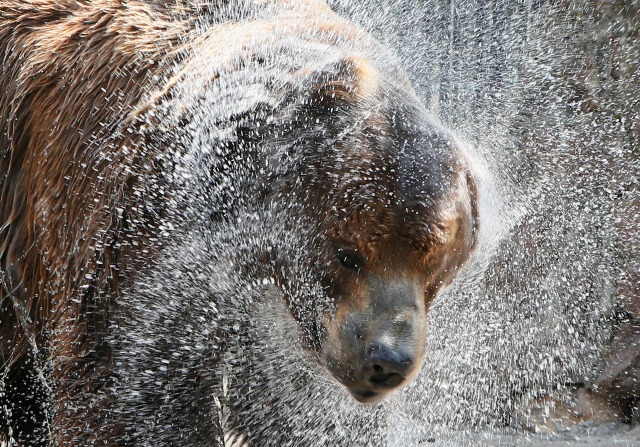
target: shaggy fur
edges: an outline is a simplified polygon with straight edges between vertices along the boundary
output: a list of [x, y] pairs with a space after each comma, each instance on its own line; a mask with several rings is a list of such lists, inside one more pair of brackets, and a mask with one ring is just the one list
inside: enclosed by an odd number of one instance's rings
[[[429, 119], [398, 67], [373, 39], [336, 15], [321, 1], [164, 2], [152, 0], [5, 0], [0, 6], [0, 126], [0, 368], [9, 409], [0, 419], [23, 445], [217, 445], [221, 438], [217, 401], [220, 377], [215, 367], [237, 325], [223, 310], [235, 306], [237, 315], [259, 296], [251, 286], [256, 278], [274, 278], [273, 288], [286, 301], [299, 326], [302, 342], [345, 387], [361, 386], [348, 359], [365, 348], [350, 341], [345, 321], [371, 319], [372, 299], [396, 270], [395, 280], [420, 288], [414, 335], [397, 344], [420, 345], [429, 304], [443, 284], [451, 280], [473, 248], [477, 223], [475, 184], [456, 142]], [[358, 274], [339, 265], [344, 249], [368, 263]], [[170, 357], [187, 339], [194, 347], [192, 356]], [[159, 373], [141, 381], [146, 371], [167, 371], [174, 375]], [[414, 374], [421, 360], [422, 352], [417, 346]], [[264, 437], [252, 439], [253, 445], [268, 445]], [[188, 290], [207, 291], [196, 297]]]

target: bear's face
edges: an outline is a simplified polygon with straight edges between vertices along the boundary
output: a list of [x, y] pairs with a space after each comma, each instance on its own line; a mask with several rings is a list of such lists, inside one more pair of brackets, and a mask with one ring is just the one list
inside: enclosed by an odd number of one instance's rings
[[361, 403], [375, 403], [405, 384], [417, 373], [424, 360], [427, 316], [430, 304], [440, 289], [451, 281], [472, 250], [475, 243], [477, 221], [475, 181], [469, 172], [463, 153], [450, 136], [433, 124], [421, 109], [387, 97], [380, 100], [376, 113], [350, 106], [338, 111], [344, 119], [333, 116], [324, 121], [316, 120], [328, 136], [336, 126], [338, 135], [327, 147], [316, 148], [287, 193], [303, 215], [314, 236], [305, 251], [313, 277], [318, 278], [331, 305], [315, 311], [315, 318], [300, 311], [303, 297], [297, 299], [294, 314], [302, 330], [305, 345], [315, 352], [321, 363]]
[[[419, 370], [424, 358], [428, 309], [437, 292], [452, 279], [459, 267], [468, 257], [474, 242], [474, 217], [470, 203], [462, 203], [448, 210], [442, 197], [435, 206], [428, 207], [411, 198], [399, 199], [398, 181], [394, 189], [366, 186], [368, 201], [362, 201], [353, 209], [343, 212], [331, 211], [323, 221], [327, 249], [322, 262], [324, 266], [323, 285], [335, 307], [323, 317], [324, 342], [320, 353], [326, 367], [349, 391], [356, 400], [365, 403], [374, 403], [382, 399], [390, 392], [406, 384]], [[382, 186], [386, 183], [378, 178], [375, 183]], [[360, 195], [354, 191], [352, 198]]]
[[428, 267], [430, 254], [414, 247], [400, 235], [391, 232], [379, 239], [363, 233], [345, 233], [335, 243], [335, 258], [330, 269], [332, 274], [325, 276], [326, 287], [335, 304], [334, 312], [325, 314], [324, 321], [326, 336], [322, 351], [322, 357], [328, 370], [346, 387], [355, 399], [361, 402], [372, 403], [381, 400], [387, 393], [404, 385], [418, 370], [423, 361], [428, 307], [433, 295], [427, 291], [432, 285]]

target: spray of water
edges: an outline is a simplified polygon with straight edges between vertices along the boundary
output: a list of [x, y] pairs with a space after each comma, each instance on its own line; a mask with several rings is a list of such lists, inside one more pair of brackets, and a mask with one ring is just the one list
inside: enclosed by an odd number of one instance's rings
[[[237, 209], [250, 209], [253, 198], [237, 194], [266, 172], [275, 177], [296, 166], [287, 140], [266, 155], [232, 140], [243, 128], [242, 114], [271, 126], [270, 110], [292, 108], [288, 94], [300, 87], [288, 68], [263, 63], [270, 59], [320, 70], [337, 57], [325, 48], [288, 40], [274, 43], [266, 31], [238, 28], [237, 35], [215, 37], [228, 45], [216, 60], [201, 37], [212, 24], [224, 20], [246, 20], [257, 8], [250, 2], [213, 2], [202, 6], [191, 32], [179, 39], [188, 46], [164, 72], [180, 80], [168, 100], [148, 98], [161, 106], [141, 113], [139, 131], [147, 145], [167, 148], [146, 168], [153, 173], [136, 191], [144, 204], [139, 214], [154, 213], [154, 202], [169, 201], [160, 221], [153, 262], [141, 268], [140, 280], [122, 292], [104, 346], [119, 346], [112, 359], [115, 371], [103, 384], [112, 395], [87, 395], [77, 413], [129, 417], [131, 430], [123, 435], [133, 445], [149, 445], [149, 437], [172, 446], [187, 438], [195, 445], [208, 445], [217, 435], [214, 419], [223, 429], [228, 447], [251, 442], [256, 446], [378, 446], [461, 445], [478, 441], [460, 434], [460, 430], [531, 428], [538, 423], [531, 411], [542, 397], [566, 398], [566, 385], [592, 383], [604, 367], [604, 355], [622, 314], [627, 315], [638, 292], [640, 217], [638, 59], [638, 5], [627, 2], [607, 6], [588, 1], [558, 4], [544, 1], [406, 0], [353, 2], [336, 0], [329, 5], [362, 26], [397, 55], [389, 61], [399, 60], [434, 119], [452, 131], [472, 161], [480, 186], [480, 230], [477, 251], [453, 285], [438, 296], [430, 311], [427, 359], [418, 378], [379, 406], [359, 406], [301, 345], [304, 337], [275, 283], [273, 270], [256, 268], [263, 253], [287, 253], [299, 282], [291, 296], [312, 297], [327, 308], [332, 305], [313, 277], [304, 274], [307, 261], [303, 254], [305, 231], [283, 232], [283, 228], [305, 228], [303, 220], [285, 224], [281, 208], [234, 214]], [[247, 60], [224, 59], [230, 45], [242, 46], [263, 39], [265, 43], [253, 66], [235, 66]], [[52, 366], [38, 354], [36, 340], [30, 340], [37, 371], [33, 394], [47, 396]], [[232, 67], [240, 76], [215, 83], [217, 74]], [[162, 388], [169, 398], [162, 406], [147, 405]], [[33, 434], [40, 441], [48, 436], [47, 424]], [[8, 271], [2, 273], [2, 286], [13, 286]], [[10, 422], [13, 408], [5, 404], [0, 409]], [[197, 434], [184, 427], [213, 427]], [[9, 391], [0, 385], [0, 399]], [[193, 395], [204, 388], [211, 394]]]
[[424, 422], [449, 426], [513, 425], [534, 428], [540, 420], [532, 417], [532, 403], [547, 395], [566, 401], [567, 384], [589, 384], [609, 359], [604, 356], [621, 312], [633, 315], [638, 283], [638, 120], [639, 116], [637, 42], [637, 6], [626, 1], [608, 5], [596, 3], [434, 1], [422, 3], [401, 2], [370, 3], [368, 9], [342, 2], [339, 6], [375, 32], [377, 37], [397, 49], [414, 82], [433, 111], [471, 145], [489, 174], [483, 188], [483, 247], [456, 286], [443, 294], [431, 313], [430, 359], [417, 385], [417, 397], [407, 397]]

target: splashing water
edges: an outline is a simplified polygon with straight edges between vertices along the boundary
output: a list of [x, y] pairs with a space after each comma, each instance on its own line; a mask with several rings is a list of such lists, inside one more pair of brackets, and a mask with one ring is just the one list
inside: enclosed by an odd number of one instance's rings
[[469, 144], [487, 172], [481, 190], [483, 232], [479, 252], [457, 283], [443, 294], [431, 311], [428, 361], [417, 383], [404, 393], [399, 408], [416, 417], [433, 436], [435, 426], [460, 427], [514, 424], [530, 428], [531, 399], [560, 392], [567, 383], [589, 383], [603, 366], [603, 350], [613, 334], [613, 319], [621, 309], [620, 300], [637, 300], [639, 213], [639, 138], [640, 98], [638, 94], [638, 4], [633, 2], [577, 2], [557, 4], [543, 1], [508, 2], [454, 1], [367, 2], [367, 7], [338, 2], [339, 6], [374, 32], [377, 38], [396, 49], [429, 108]]
[[[428, 109], [459, 138], [470, 156], [480, 183], [480, 239], [475, 254], [452, 286], [441, 293], [430, 310], [426, 363], [417, 379], [380, 405], [369, 407], [356, 404], [346, 391], [299, 346], [296, 324], [267, 272], [250, 285], [227, 273], [231, 267], [219, 259], [245, 253], [248, 266], [257, 246], [286, 248], [289, 235], [271, 234], [269, 223], [248, 215], [240, 233], [217, 234], [203, 229], [178, 237], [182, 245], [160, 253], [163, 265], [121, 298], [133, 303], [118, 323], [135, 335], [113, 360], [123, 371], [141, 371], [138, 380], [113, 386], [134, 401], [145, 402], [144, 390], [157, 374], [177, 362], [205, 369], [214, 359], [224, 365], [210, 385], [226, 398], [219, 406], [227, 447], [243, 445], [239, 425], [252, 435], [264, 431], [268, 446], [402, 446], [475, 444], [478, 438], [465, 436], [464, 430], [533, 428], [532, 403], [544, 396], [562, 396], [566, 384], [591, 383], [604, 366], [604, 352], [610, 343], [620, 311], [629, 312], [623, 301], [637, 299], [640, 264], [640, 94], [640, 26], [638, 2], [577, 2], [453, 0], [369, 0], [362, 2], [335, 0], [330, 5], [359, 24], [395, 52]], [[209, 210], [209, 200], [227, 205], [230, 192], [241, 187], [243, 173], [204, 191], [197, 186], [225, 156], [206, 145], [213, 131], [224, 133], [225, 113], [274, 100], [255, 83], [238, 102], [214, 117], [201, 110], [200, 127], [183, 130], [195, 150], [158, 163], [173, 164], [169, 183], [181, 187], [173, 212], [185, 220]], [[190, 416], [175, 411], [181, 404], [169, 402], [160, 414], [148, 415], [149, 429], [161, 437], [173, 436], [170, 425]], [[197, 107], [198, 96], [185, 81], [184, 108]], [[162, 385], [189, 391], [191, 376]], [[234, 336], [224, 350], [215, 333], [219, 329]], [[206, 309], [206, 319], [192, 322], [189, 312], [193, 308]], [[165, 358], [156, 336], [167, 346], [182, 348]], [[304, 293], [321, 297], [310, 277]], [[149, 118], [157, 121], [178, 119], [166, 110], [167, 116]], [[169, 302], [153, 303], [156, 296], [173, 296]], [[291, 254], [296, 262], [305, 263], [300, 254]]]
[[[396, 52], [429, 109], [465, 141], [481, 184], [481, 236], [477, 253], [454, 285], [441, 295], [431, 309], [427, 361], [418, 379], [375, 411], [375, 423], [389, 427], [389, 445], [474, 444], [478, 439], [453, 436], [449, 430], [512, 427], [533, 428], [532, 402], [547, 395], [563, 398], [565, 385], [592, 382], [603, 367], [605, 349], [612, 337], [621, 299], [632, 298], [638, 280], [639, 188], [638, 124], [640, 117], [640, 100], [635, 90], [640, 84], [638, 74], [637, 5], [598, 5], [589, 2], [555, 5], [542, 1], [496, 2], [452, 1], [333, 2], [333, 6], [359, 23]], [[334, 390], [313, 394], [324, 397], [304, 406], [303, 414], [318, 407], [331, 408], [329, 420], [349, 426], [357, 411], [347, 400], [337, 404]], [[294, 423], [308, 430], [308, 419], [290, 408]], [[383, 445], [361, 433], [356, 438], [365, 445]], [[286, 342], [274, 351], [279, 356], [291, 349]], [[314, 373], [312, 381], [326, 383]]]

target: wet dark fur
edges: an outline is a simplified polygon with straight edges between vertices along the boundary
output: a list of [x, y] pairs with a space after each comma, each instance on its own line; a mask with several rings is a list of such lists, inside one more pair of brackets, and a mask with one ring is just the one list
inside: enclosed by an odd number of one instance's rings
[[[228, 115], [212, 116], [202, 110], [181, 110], [186, 93], [180, 87], [194, 82], [196, 98], [209, 88], [234, 88], [222, 82], [227, 74], [244, 73], [247, 87], [254, 63], [257, 70], [282, 56], [272, 38], [274, 24], [292, 34], [291, 16], [304, 21], [303, 38], [351, 52], [349, 45], [366, 47], [371, 55], [382, 50], [370, 37], [336, 16], [322, 2], [269, 2], [259, 7], [247, 2], [212, 2], [215, 15], [188, 2], [135, 1], [7, 0], [0, 5], [0, 126], [0, 371], [11, 412], [12, 435], [25, 445], [47, 445], [49, 428], [53, 445], [175, 445], [215, 445], [220, 436], [217, 411], [211, 400], [217, 389], [216, 363], [232, 330], [217, 331], [196, 356], [173, 368], [187, 370], [173, 388], [175, 407], [162, 406], [167, 392], [142, 383], [122, 385], [159, 358], [157, 352], [175, 352], [181, 328], [200, 315], [195, 304], [180, 314], [142, 286], [156, 278], [162, 289], [182, 294], [165, 280], [164, 269], [198, 270], [196, 260], [215, 266], [221, 259], [202, 259], [203, 253], [163, 266], [163, 256], [186, 246], [185, 235], [203, 225], [215, 233], [249, 208], [291, 210], [291, 222], [307, 217], [314, 208], [360, 209], [332, 223], [323, 211], [315, 237], [328, 225], [359, 240], [372, 260], [376, 258], [375, 231], [383, 235], [399, 231], [398, 222], [389, 221], [384, 213], [371, 214], [368, 224], [373, 233], [361, 238], [343, 225], [366, 217], [368, 196], [396, 188], [414, 215], [432, 216], [409, 224], [405, 239], [426, 254], [415, 262], [427, 272], [433, 288], [425, 291], [429, 301], [467, 258], [474, 242], [452, 234], [452, 246], [437, 239], [449, 230], [470, 234], [476, 230], [475, 184], [452, 140], [436, 127], [418, 134], [416, 100], [406, 79], [395, 66], [377, 70], [383, 81], [373, 82], [358, 59], [347, 57], [306, 69], [304, 61], [280, 65], [281, 80], [268, 73], [267, 100], [245, 104]], [[209, 142], [224, 148], [230, 167], [213, 157], [209, 172], [195, 174], [196, 181], [245, 167], [233, 157], [238, 151], [256, 163], [233, 188], [203, 188], [206, 198], [181, 196], [180, 183], [172, 183], [172, 156], [193, 144], [186, 129], [190, 122], [228, 129], [226, 139]], [[341, 203], [345, 191], [332, 190], [335, 178], [363, 166], [363, 162], [387, 164], [393, 175], [382, 175], [352, 188], [361, 202]], [[249, 246], [243, 273], [251, 278], [260, 262], [296, 273], [285, 252]], [[206, 45], [226, 35], [235, 44], [245, 36], [262, 32], [273, 53], [245, 47], [226, 61], [222, 49]], [[468, 217], [445, 223], [437, 216], [439, 203], [454, 191]], [[302, 319], [312, 306], [283, 277], [280, 285], [295, 317]], [[423, 153], [396, 158], [399, 141], [423, 141]], [[167, 344], [148, 352], [135, 345], [135, 336], [159, 337]], [[162, 223], [168, 220], [185, 225], [200, 218], [204, 222], [163, 237]], [[223, 302], [238, 284], [221, 282], [220, 290], [212, 290], [208, 298]], [[323, 331], [302, 327], [311, 350], [322, 344]], [[340, 133], [351, 125], [356, 154], [341, 148]], [[158, 327], [143, 326], [147, 309], [157, 309]], [[124, 391], [140, 386], [144, 397], [120, 401]], [[384, 107], [369, 115], [366, 109], [384, 91]], [[170, 432], [162, 433], [149, 419], [173, 423]], [[257, 150], [272, 138], [276, 147], [266, 152]], [[413, 177], [430, 178], [433, 184], [412, 184]], [[210, 73], [199, 69], [203, 60], [215, 65]], [[140, 357], [130, 358], [127, 349], [141, 349]], [[343, 280], [324, 281], [328, 291]], [[132, 296], [142, 301], [139, 309], [128, 301]], [[0, 423], [7, 424], [7, 413], [0, 412]], [[233, 246], [238, 259], [247, 252]], [[382, 190], [368, 190], [371, 182]], [[313, 49], [301, 55], [313, 58]], [[41, 370], [47, 380], [35, 376]]]

